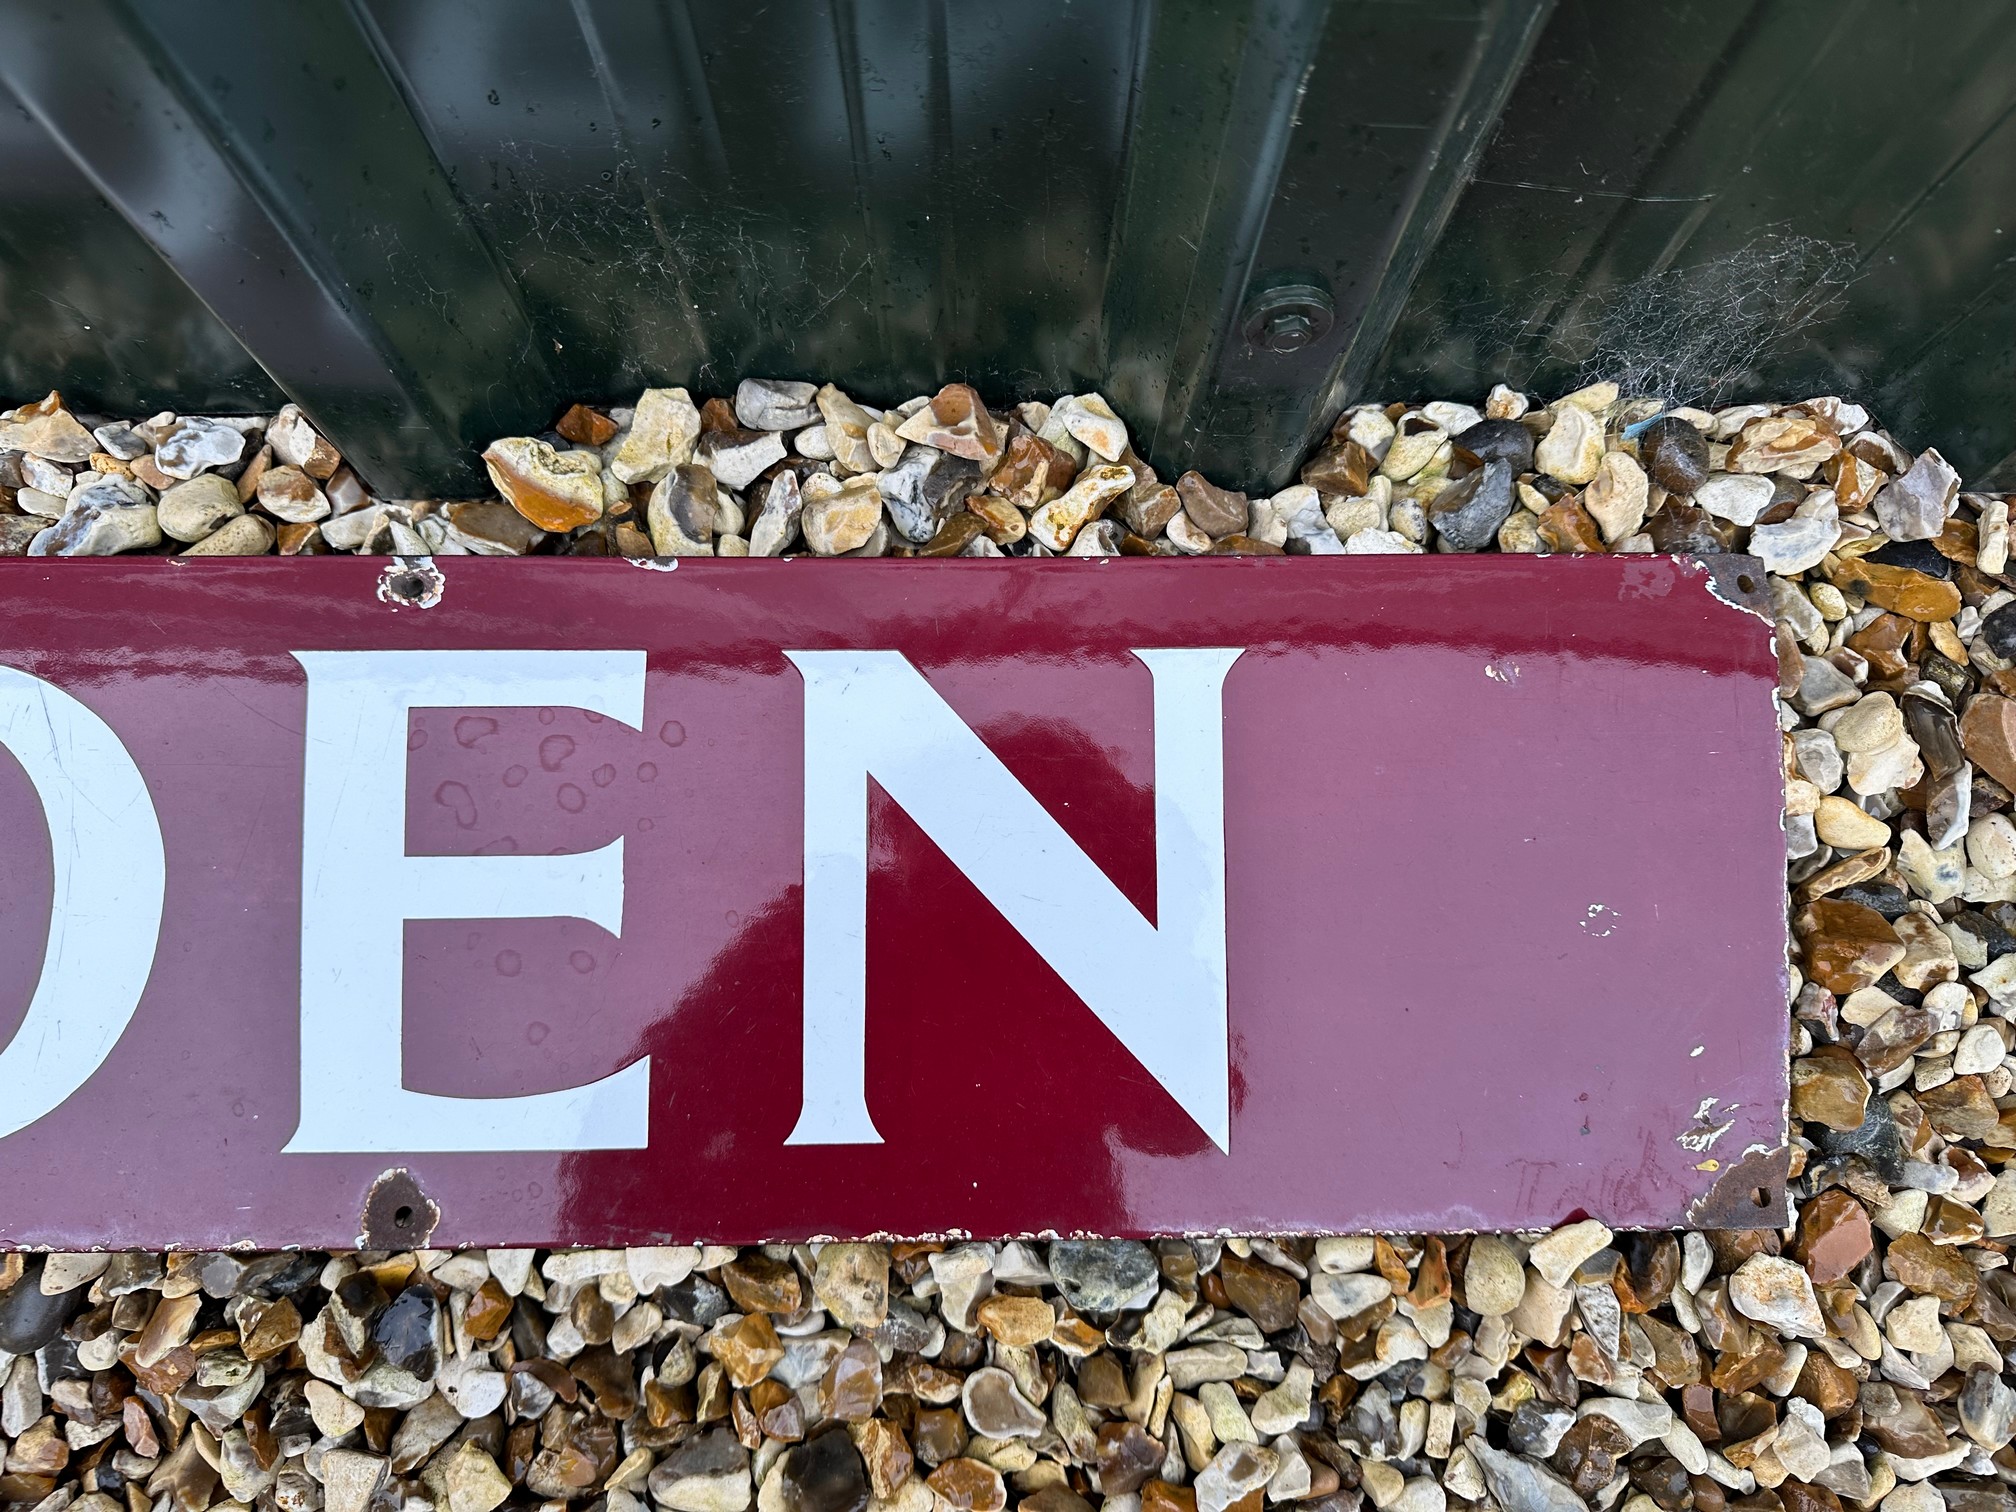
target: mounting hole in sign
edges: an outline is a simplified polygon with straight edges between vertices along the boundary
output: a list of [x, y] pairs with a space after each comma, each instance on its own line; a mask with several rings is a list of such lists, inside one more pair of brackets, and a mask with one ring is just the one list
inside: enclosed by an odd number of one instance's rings
[[409, 1205], [400, 1205], [393, 1214], [395, 1224], [403, 1228], [411, 1225], [414, 1217], [414, 1209]]

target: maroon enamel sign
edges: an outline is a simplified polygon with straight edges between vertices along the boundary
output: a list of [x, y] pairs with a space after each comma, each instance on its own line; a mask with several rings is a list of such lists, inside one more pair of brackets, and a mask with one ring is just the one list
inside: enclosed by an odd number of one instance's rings
[[1769, 630], [1690, 563], [1651, 558], [1361, 558], [824, 564], [443, 559], [438, 597], [381, 560], [0, 563], [0, 1229], [0, 1245], [129, 1246], [735, 1242], [818, 1235], [1525, 1228], [1592, 1214], [1614, 1225], [1782, 1222], [1786, 1037], [1781, 800]]

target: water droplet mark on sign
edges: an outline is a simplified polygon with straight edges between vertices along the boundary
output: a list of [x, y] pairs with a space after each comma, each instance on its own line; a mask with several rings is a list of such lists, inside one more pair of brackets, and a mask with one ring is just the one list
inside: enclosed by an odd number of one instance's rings
[[463, 716], [456, 720], [454, 728], [455, 739], [459, 745], [465, 748], [476, 748], [479, 742], [497, 733], [499, 727], [496, 720], [485, 716]]
[[474, 828], [477, 822], [477, 807], [472, 794], [466, 785], [458, 781], [448, 781], [440, 784], [434, 794], [436, 803], [448, 808], [453, 812], [458, 827], [465, 829]]

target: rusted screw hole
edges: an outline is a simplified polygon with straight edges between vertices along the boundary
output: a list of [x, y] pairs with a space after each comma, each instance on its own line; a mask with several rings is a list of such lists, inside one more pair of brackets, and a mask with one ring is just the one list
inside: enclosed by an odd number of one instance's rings
[[429, 558], [397, 558], [386, 566], [379, 579], [376, 589], [378, 600], [394, 607], [430, 608], [441, 600], [445, 585], [441, 572]]
[[1768, 1189], [1763, 1187], [1758, 1187], [1753, 1190], [1752, 1201], [1754, 1206], [1761, 1209], [1771, 1206], [1771, 1195]]
[[395, 1168], [375, 1180], [366, 1198], [361, 1218], [360, 1247], [368, 1249], [396, 1248], [424, 1242], [440, 1219], [438, 1208], [406, 1170]]
[[1740, 574], [1737, 579], [1737, 583], [1740, 590], [1746, 593], [1754, 592], [1757, 586], [1754, 578], [1748, 574]]

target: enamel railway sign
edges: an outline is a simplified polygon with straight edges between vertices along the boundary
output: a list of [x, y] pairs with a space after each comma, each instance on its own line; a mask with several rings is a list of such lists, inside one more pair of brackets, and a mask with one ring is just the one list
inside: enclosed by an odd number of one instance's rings
[[1781, 797], [1769, 630], [1690, 560], [1437, 558], [1002, 562], [261, 561], [0, 562], [0, 1245], [159, 1247], [639, 1243], [861, 1235], [1403, 1230], [1784, 1222], [1786, 1032]]

